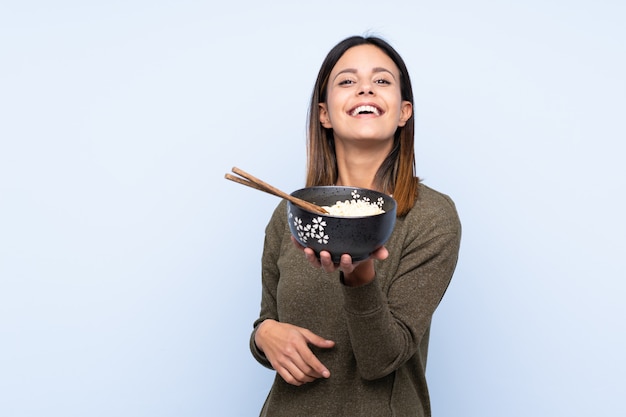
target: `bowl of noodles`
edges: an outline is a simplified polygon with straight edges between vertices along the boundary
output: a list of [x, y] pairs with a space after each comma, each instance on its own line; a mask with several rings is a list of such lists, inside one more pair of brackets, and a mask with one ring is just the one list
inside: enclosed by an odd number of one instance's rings
[[296, 190], [290, 195], [323, 207], [329, 214], [322, 214], [307, 210], [290, 202], [287, 203], [287, 212], [289, 227], [292, 234], [301, 245], [313, 249], [318, 257], [321, 251], [329, 251], [334, 262], [338, 263], [342, 254], [349, 254], [354, 262], [366, 259], [374, 251], [382, 246], [390, 237], [395, 225], [397, 202], [389, 195], [373, 190], [356, 187], [332, 186], [316, 186]]

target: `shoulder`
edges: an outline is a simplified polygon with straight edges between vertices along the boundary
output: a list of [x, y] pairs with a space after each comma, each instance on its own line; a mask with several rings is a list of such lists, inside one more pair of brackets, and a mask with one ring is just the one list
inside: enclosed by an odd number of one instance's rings
[[418, 195], [415, 205], [424, 208], [428, 208], [442, 210], [452, 210], [456, 211], [455, 205], [451, 197], [424, 184], [420, 183], [418, 186]]
[[461, 226], [459, 216], [454, 202], [451, 197], [420, 182], [418, 186], [418, 196], [413, 207], [406, 215], [404, 221], [410, 224], [418, 225], [422, 229], [435, 229], [441, 233], [459, 233]]

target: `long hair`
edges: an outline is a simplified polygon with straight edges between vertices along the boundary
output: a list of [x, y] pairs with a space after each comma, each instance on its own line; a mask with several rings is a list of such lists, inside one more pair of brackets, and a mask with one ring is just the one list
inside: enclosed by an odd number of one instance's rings
[[[399, 69], [401, 95], [402, 101], [409, 101], [413, 106], [413, 94], [409, 74], [403, 59], [391, 45], [381, 38], [370, 36], [353, 36], [345, 39], [336, 45], [327, 55], [320, 68], [312, 95], [308, 113], [307, 157], [307, 171], [306, 186], [334, 185], [338, 177], [338, 172], [334, 141], [333, 130], [324, 128], [320, 123], [319, 112], [319, 103], [326, 102], [329, 76], [336, 63], [348, 49], [361, 45], [374, 45], [390, 57]], [[385, 193], [392, 194], [397, 203], [397, 216], [404, 216], [413, 206], [416, 198], [419, 179], [415, 174], [414, 133], [414, 115], [412, 114], [403, 127], [398, 127], [394, 136], [394, 143], [392, 149], [377, 171], [374, 184]]]

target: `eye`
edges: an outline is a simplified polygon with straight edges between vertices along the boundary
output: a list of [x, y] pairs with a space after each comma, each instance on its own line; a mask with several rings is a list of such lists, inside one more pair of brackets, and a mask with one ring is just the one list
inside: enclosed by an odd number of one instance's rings
[[351, 79], [344, 79], [340, 81], [339, 81], [338, 85], [342, 86], [346, 86], [354, 84], [354, 81]]
[[385, 85], [391, 85], [391, 83], [388, 79], [382, 78], [374, 80], [375, 85], [376, 84]]

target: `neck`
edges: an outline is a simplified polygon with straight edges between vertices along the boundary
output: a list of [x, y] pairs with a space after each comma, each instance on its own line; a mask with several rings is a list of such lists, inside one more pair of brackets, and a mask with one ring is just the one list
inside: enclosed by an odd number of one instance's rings
[[336, 151], [338, 170], [337, 185], [344, 186], [351, 186], [372, 189], [376, 189], [374, 180], [379, 168], [391, 150], [392, 143], [386, 142], [379, 142], [366, 147], [362, 146], [352, 146], [336, 141]]

